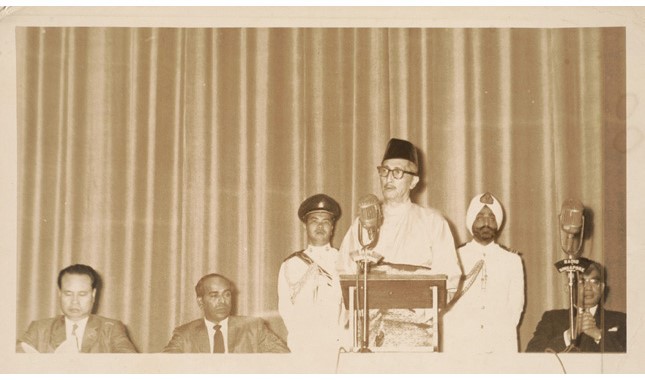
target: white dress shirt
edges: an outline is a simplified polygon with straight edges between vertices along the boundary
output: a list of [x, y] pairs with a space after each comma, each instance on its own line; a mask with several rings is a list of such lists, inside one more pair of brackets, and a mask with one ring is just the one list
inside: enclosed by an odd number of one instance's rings
[[[220, 331], [222, 332], [224, 345], [224, 353], [228, 353], [228, 318], [227, 318], [217, 323], [221, 326]], [[210, 351], [212, 354], [214, 346], [214, 335], [215, 331], [214, 327], [216, 324], [204, 318], [209, 339]]]
[[[84, 333], [87, 323], [89, 319], [89, 316], [79, 321], [73, 321], [65, 317], [66, 334], [66, 338], [68, 341], [72, 341], [76, 340], [76, 346], [79, 352], [81, 351]], [[75, 331], [73, 327], [76, 323], [77, 327], [75, 332], [75, 336], [71, 334]]]

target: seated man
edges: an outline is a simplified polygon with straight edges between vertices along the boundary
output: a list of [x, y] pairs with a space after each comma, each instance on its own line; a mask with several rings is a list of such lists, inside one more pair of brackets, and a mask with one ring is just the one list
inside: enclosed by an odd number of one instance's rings
[[18, 341], [16, 347], [16, 352], [62, 353], [135, 353], [136, 349], [127, 336], [125, 326], [119, 321], [91, 314], [96, 295], [96, 287], [98, 276], [94, 269], [87, 265], [75, 264], [61, 270], [58, 276], [58, 294], [60, 305], [63, 315], [55, 317], [32, 322], [26, 332]]
[[198, 319], [178, 327], [174, 331], [171, 339], [162, 352], [177, 353], [264, 353], [271, 352], [278, 353], [289, 352], [286, 344], [267, 327], [262, 319], [253, 317], [235, 316], [230, 316], [232, 301], [232, 289], [231, 282], [226, 278], [218, 274], [212, 273], [201, 278], [195, 287], [197, 301], [204, 314], [203, 318]]
[[[626, 352], [626, 317], [625, 313], [602, 309], [602, 301], [605, 290], [605, 284], [602, 277], [602, 266], [594, 261], [583, 274], [579, 281], [578, 286], [583, 288], [583, 299], [579, 303], [577, 310], [576, 322], [578, 335], [574, 342], [575, 351], [588, 352]], [[550, 350], [557, 352], [561, 352], [570, 345], [570, 332], [569, 309], [545, 311], [537, 326], [533, 337], [527, 347], [526, 352], [543, 352]]]

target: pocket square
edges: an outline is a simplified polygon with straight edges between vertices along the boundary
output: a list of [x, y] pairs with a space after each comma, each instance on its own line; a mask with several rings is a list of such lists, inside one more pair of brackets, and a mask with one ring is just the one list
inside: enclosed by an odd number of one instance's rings
[[607, 330], [609, 332], [614, 332], [618, 331], [618, 327], [616, 326], [614, 327], [613, 327]]

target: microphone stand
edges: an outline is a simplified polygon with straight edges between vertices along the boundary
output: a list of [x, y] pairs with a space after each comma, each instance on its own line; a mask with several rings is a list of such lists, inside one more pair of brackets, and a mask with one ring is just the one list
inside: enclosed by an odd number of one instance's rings
[[[569, 296], [569, 319], [570, 327], [569, 331], [570, 343], [563, 352], [577, 351], [576, 341], [578, 335], [577, 326], [575, 322], [575, 311], [574, 288], [574, 283], [577, 284], [578, 274], [584, 272], [589, 266], [591, 262], [587, 259], [581, 257], [577, 258], [583, 241], [582, 232], [580, 232], [580, 238], [577, 247], [573, 247], [573, 239], [575, 234], [567, 233], [566, 242], [562, 248], [565, 254], [567, 254], [567, 259], [561, 260], [554, 264], [560, 273], [567, 271]], [[584, 231], [584, 218], [583, 216], [581, 231]]]
[[[367, 279], [368, 261], [366, 257], [363, 260], [363, 315], [362, 336], [361, 347], [359, 350], [360, 353], [367, 353], [372, 352], [368, 347], [368, 320], [369, 316], [367, 306]], [[363, 247], [363, 254], [365, 254], [365, 247]]]
[[[577, 274], [575, 270], [568, 270], [567, 273], [568, 280], [569, 300], [569, 313], [570, 331], [569, 329], [570, 337], [570, 346], [575, 346], [574, 342], [577, 337], [577, 327], [575, 323], [574, 312], [574, 304], [575, 306], [574, 297], [574, 290], [573, 288], [574, 284], [574, 280], [576, 280]], [[574, 259], [573, 255], [569, 254], [568, 257], [570, 261]]]
[[367, 279], [368, 265], [369, 261], [367, 257], [367, 249], [373, 249], [377, 244], [379, 235], [379, 231], [378, 227], [373, 235], [375, 235], [371, 242], [365, 244], [363, 241], [363, 234], [362, 232], [363, 228], [360, 224], [358, 235], [363, 258], [362, 260], [363, 268], [363, 315], [361, 341], [361, 346], [358, 352], [361, 353], [369, 353], [373, 352], [368, 347], [368, 325], [369, 311], [367, 305]]

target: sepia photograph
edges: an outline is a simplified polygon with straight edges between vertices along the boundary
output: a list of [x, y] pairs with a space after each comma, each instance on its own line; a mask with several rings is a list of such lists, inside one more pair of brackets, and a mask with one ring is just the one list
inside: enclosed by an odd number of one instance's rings
[[[645, 109], [639, 99], [644, 95], [645, 7], [27, 7], [0, 7], [0, 117], [3, 122], [3, 274], [5, 280], [0, 349], [2, 373], [642, 373], [644, 305], [639, 290], [642, 285], [643, 215]], [[78, 362], [77, 354], [98, 353]]]

